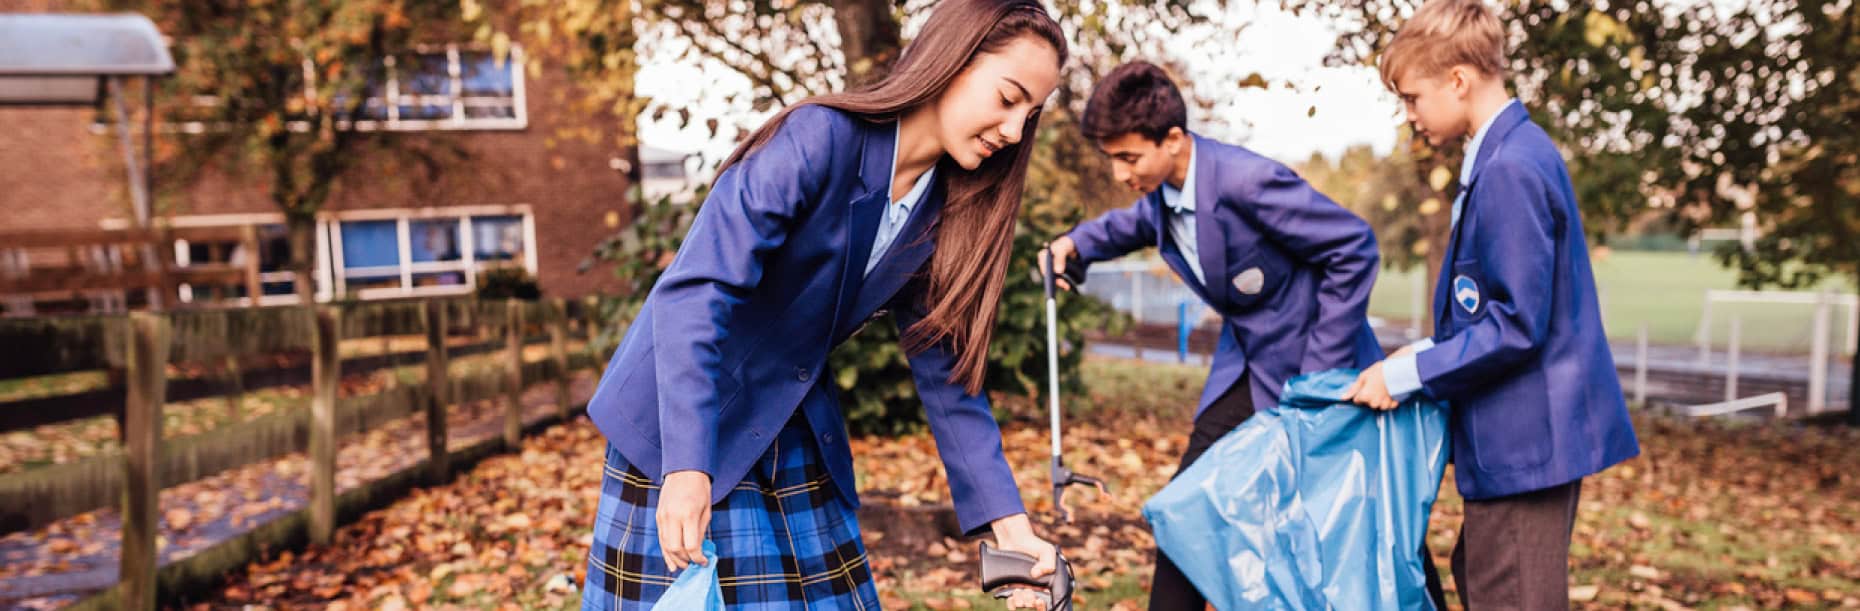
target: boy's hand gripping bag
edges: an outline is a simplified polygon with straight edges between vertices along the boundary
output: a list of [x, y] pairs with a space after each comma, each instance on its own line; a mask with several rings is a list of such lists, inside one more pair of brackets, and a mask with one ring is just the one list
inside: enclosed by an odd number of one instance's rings
[[1436, 402], [1412, 398], [1393, 411], [1380, 412], [1338, 400], [1356, 378], [1355, 370], [1332, 370], [1301, 376], [1286, 383], [1279, 409], [1260, 412], [1213, 444], [1203, 455], [1145, 504], [1143, 514], [1152, 526], [1157, 544], [1218, 610], [1265, 608], [1307, 610], [1431, 609], [1420, 556], [1431, 508], [1440, 486], [1448, 455], [1446, 407]]
[[708, 563], [702, 565], [692, 564], [683, 569], [655, 605], [653, 609], [705, 611], [725, 611], [724, 600], [721, 592], [719, 578], [716, 571], [717, 558], [714, 543], [706, 539], [702, 544], [702, 551]]

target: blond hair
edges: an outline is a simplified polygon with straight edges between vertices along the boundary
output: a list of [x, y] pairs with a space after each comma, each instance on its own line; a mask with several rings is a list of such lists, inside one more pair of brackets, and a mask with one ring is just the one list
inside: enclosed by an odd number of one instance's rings
[[1402, 27], [1382, 53], [1378, 65], [1381, 79], [1388, 89], [1395, 90], [1395, 81], [1413, 72], [1428, 75], [1437, 75], [1457, 65], [1469, 66], [1488, 76], [1501, 77], [1505, 74], [1504, 61], [1506, 41], [1504, 24], [1482, 0], [1430, 0], [1420, 7]]

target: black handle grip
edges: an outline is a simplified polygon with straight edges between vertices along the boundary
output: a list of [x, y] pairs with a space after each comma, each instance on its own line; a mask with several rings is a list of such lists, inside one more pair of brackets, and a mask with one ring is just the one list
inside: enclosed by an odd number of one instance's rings
[[[1066, 259], [1066, 269], [1060, 276], [1067, 280], [1074, 291], [1086, 282], [1087, 276], [1083, 265], [1078, 264], [1080, 260], [1076, 253], [1070, 253]], [[1050, 249], [1042, 248], [1040, 252], [1041, 270], [1046, 297], [1051, 298], [1055, 293], [1055, 279], [1051, 271], [1053, 269]]]
[[1042, 248], [1039, 254], [1042, 279], [1043, 281], [1044, 295], [1046, 299], [1052, 299], [1055, 294], [1055, 282], [1054, 275], [1050, 272], [1053, 268], [1052, 261], [1052, 254], [1049, 248]]
[[984, 590], [991, 591], [1013, 585], [1023, 585], [1043, 588], [1048, 587], [1050, 578], [1037, 579], [1030, 576], [1037, 559], [1032, 556], [1018, 552], [996, 549], [984, 541], [981, 545], [981, 557], [982, 585]]
[[992, 592], [1006, 587], [1021, 586], [1044, 588], [1050, 593], [1053, 611], [1071, 610], [1071, 596], [1073, 589], [1073, 575], [1068, 563], [1062, 555], [1057, 555], [1055, 571], [1046, 577], [1037, 579], [1030, 576], [1037, 559], [1026, 554], [994, 548], [984, 541], [980, 549], [983, 592]]

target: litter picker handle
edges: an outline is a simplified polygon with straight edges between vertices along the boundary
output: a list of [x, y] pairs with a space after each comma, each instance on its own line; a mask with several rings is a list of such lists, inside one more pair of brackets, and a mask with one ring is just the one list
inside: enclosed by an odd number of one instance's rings
[[[1056, 279], [1052, 272], [1053, 268], [1051, 252], [1049, 248], [1041, 248], [1040, 256], [1045, 297], [1050, 300], [1054, 298], [1056, 291]], [[1086, 282], [1087, 277], [1076, 253], [1071, 253], [1066, 259], [1067, 268], [1061, 275], [1075, 291]]]
[[980, 553], [983, 590], [999, 597], [1007, 597], [1014, 589], [1044, 588], [1045, 592], [1040, 593], [1048, 602], [1050, 611], [1070, 611], [1074, 577], [1069, 564], [1062, 554], [1057, 554], [1055, 572], [1043, 578], [1035, 578], [1030, 575], [1037, 559], [1026, 554], [995, 548], [983, 541]]

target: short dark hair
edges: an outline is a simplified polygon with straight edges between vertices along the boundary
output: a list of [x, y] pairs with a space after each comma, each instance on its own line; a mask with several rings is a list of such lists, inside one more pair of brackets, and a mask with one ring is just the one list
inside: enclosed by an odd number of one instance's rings
[[1095, 86], [1080, 122], [1084, 136], [1095, 141], [1111, 140], [1130, 133], [1137, 133], [1154, 142], [1161, 142], [1174, 127], [1186, 130], [1186, 106], [1182, 95], [1166, 71], [1148, 61], [1134, 61], [1115, 68]]

